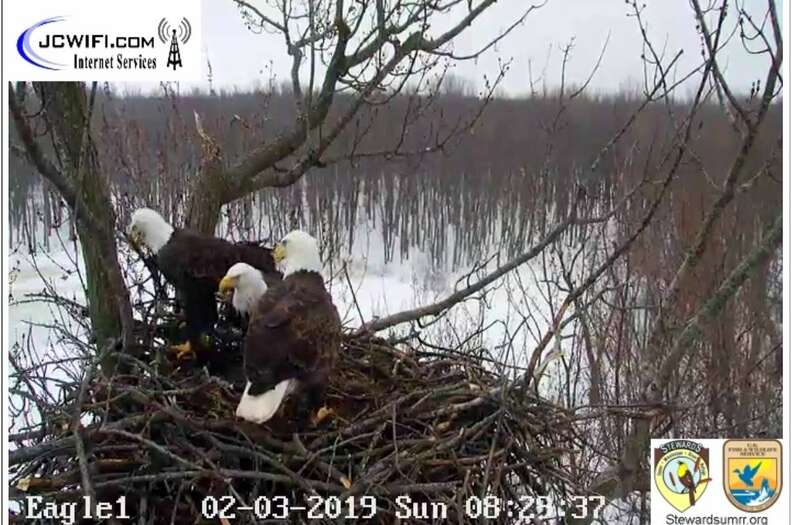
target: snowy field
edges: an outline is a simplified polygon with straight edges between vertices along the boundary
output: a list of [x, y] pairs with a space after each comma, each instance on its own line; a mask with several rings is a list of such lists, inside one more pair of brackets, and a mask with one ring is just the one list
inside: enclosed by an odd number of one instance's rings
[[[345, 325], [351, 328], [359, 326], [362, 319], [369, 320], [440, 300], [467, 284], [466, 278], [470, 268], [454, 270], [433, 268], [428, 256], [414, 248], [406, 260], [386, 263], [382, 254], [381, 235], [369, 230], [367, 242], [356, 242], [352, 250], [352, 255], [325, 265], [324, 275]], [[9, 263], [11, 300], [9, 322], [11, 342], [19, 342], [31, 332], [37, 348], [54, 343], [47, 325], [56, 320], [64, 320], [51, 305], [36, 299], [35, 295], [50, 291], [84, 305], [82, 265], [75, 245], [61, 246], [48, 252], [42, 250], [32, 254], [23, 246], [13, 247]], [[451, 325], [459, 330], [480, 324], [492, 326], [485, 331], [480, 342], [491, 348], [501, 344], [505, 335], [514, 336], [526, 308], [538, 319], [546, 321], [547, 307], [540, 291], [536, 290], [537, 270], [529, 263], [514, 276], [508, 276], [490, 287], [484, 298], [484, 305], [471, 302], [458, 305], [440, 322], [427, 329], [427, 335], [435, 342], [443, 342], [441, 338], [449, 336], [448, 329]], [[523, 331], [521, 343], [530, 346], [534, 334], [540, 336], [539, 325]], [[523, 287], [528, 283], [536, 294], [521, 295], [515, 288], [518, 280]], [[497, 265], [489, 264], [484, 271], [493, 271]]]
[[[458, 304], [440, 319], [420, 329], [421, 340], [442, 346], [477, 352], [485, 348], [493, 360], [518, 365], [500, 370], [507, 374], [518, 374], [549, 325], [550, 303], [559, 306], [565, 297], [542, 286], [539, 261], [532, 261], [492, 285], [483, 293], [473, 295], [475, 299]], [[429, 256], [414, 248], [406, 259], [386, 263], [383, 256], [382, 235], [376, 230], [361, 224], [350, 251], [351, 256], [325, 263], [324, 276], [346, 327], [352, 329], [366, 321], [440, 300], [467, 284], [468, 268], [453, 269], [433, 267]], [[25, 246], [12, 247], [9, 263], [10, 275], [9, 343], [33, 363], [56, 356], [65, 359], [70, 357], [64, 333], [54, 326], [68, 326], [67, 332], [80, 334], [80, 327], [61, 309], [42, 299], [41, 294], [56, 294], [76, 303], [84, 304], [82, 266], [77, 243], [63, 242], [53, 235], [49, 252], [38, 247], [34, 254]], [[410, 326], [405, 324], [382, 334], [404, 336], [410, 334]], [[548, 346], [544, 353], [557, 356], [561, 344], [559, 339]], [[54, 378], [63, 377], [75, 363], [51, 372]], [[494, 262], [479, 270], [478, 277], [495, 269]], [[543, 390], [555, 381], [542, 380]], [[553, 364], [546, 371], [546, 375], [553, 376]]]

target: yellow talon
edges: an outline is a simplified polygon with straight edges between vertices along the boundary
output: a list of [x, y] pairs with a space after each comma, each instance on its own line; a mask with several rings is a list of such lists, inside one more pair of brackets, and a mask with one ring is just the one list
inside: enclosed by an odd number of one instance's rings
[[176, 354], [176, 360], [183, 360], [189, 357], [194, 357], [194, 353], [192, 349], [189, 341], [179, 345], [174, 345], [170, 347], [170, 351]]
[[319, 425], [326, 419], [335, 415], [335, 411], [333, 409], [326, 406], [322, 406], [311, 418], [311, 424], [315, 427]]

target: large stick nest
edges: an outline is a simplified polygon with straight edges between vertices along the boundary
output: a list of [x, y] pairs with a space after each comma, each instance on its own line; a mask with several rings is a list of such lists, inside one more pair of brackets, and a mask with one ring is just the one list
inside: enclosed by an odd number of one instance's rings
[[[292, 506], [335, 496], [342, 502], [354, 496], [357, 515], [367, 515], [359, 497], [376, 498], [377, 522], [393, 522], [398, 497], [409, 496], [413, 502], [444, 502], [450, 520], [466, 522], [465, 504], [468, 497], [493, 495], [507, 499], [543, 496], [562, 499], [575, 488], [564, 473], [567, 451], [573, 448], [574, 430], [570, 415], [516, 385], [506, 383], [474, 358], [441, 349], [392, 345], [378, 338], [347, 338], [327, 394], [327, 403], [337, 415], [314, 427], [293, 415], [300, 396], [293, 396], [273, 421], [257, 426], [233, 417], [243, 386], [194, 367], [173, 367], [162, 348], [140, 355], [116, 354], [118, 371], [111, 377], [89, 371], [82, 385], [75, 385], [73, 412], [81, 416], [48, 424], [48, 432], [12, 453], [12, 497], [40, 494], [58, 500], [80, 500], [84, 494], [95, 494], [99, 501], [115, 501], [124, 494], [128, 513], [146, 523], [219, 523], [206, 517], [206, 496], [236, 500], [235, 507], [253, 505], [258, 497], [286, 497]], [[251, 513], [232, 509], [238, 522], [258, 522]], [[290, 521], [304, 521], [306, 512], [291, 512]], [[349, 507], [342, 506], [341, 515], [349, 515]], [[333, 516], [320, 506], [321, 515]]]

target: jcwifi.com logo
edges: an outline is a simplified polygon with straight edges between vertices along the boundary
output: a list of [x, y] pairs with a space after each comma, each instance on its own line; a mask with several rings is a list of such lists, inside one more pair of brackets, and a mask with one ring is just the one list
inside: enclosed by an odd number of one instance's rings
[[[17, 39], [17, 51], [24, 60], [36, 67], [55, 71], [73, 67], [77, 69], [89, 68], [101, 65], [112, 67], [117, 64], [121, 69], [139, 67], [156, 67], [156, 61], [145, 60], [142, 54], [139, 60], [124, 60], [123, 54], [119, 52], [115, 62], [111, 56], [106, 60], [91, 55], [90, 51], [117, 50], [139, 50], [152, 49], [156, 46], [154, 36], [136, 35], [112, 35], [105, 33], [78, 33], [65, 31], [62, 24], [55, 26], [51, 24], [67, 22], [68, 18], [64, 16], [56, 16], [39, 21], [23, 31]], [[70, 64], [63, 57], [70, 54], [74, 57]], [[84, 56], [80, 55], [81, 50], [88, 53]]]
[[106, 2], [95, 0], [36, 0], [36, 2], [15, 2], [9, 5], [9, 19], [23, 21], [13, 35], [17, 58], [10, 61], [10, 76], [12, 80], [198, 80], [201, 75], [200, 3], [186, 0], [139, 0], [135, 3], [114, 3], [113, 9], [108, 9]]

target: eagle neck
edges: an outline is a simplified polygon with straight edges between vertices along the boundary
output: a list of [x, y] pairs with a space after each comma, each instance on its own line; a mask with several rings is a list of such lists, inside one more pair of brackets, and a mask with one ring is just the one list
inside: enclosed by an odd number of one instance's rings
[[169, 241], [174, 231], [173, 227], [165, 221], [163, 219], [162, 223], [157, 225], [156, 227], [150, 228], [146, 235], [146, 243], [153, 252], [156, 253], [160, 251]]
[[314, 258], [303, 257], [293, 261], [287, 260], [283, 262], [283, 274], [284, 278], [298, 272], [311, 272], [319, 274], [321, 273], [322, 265], [318, 255]]
[[297, 278], [301, 276], [308, 276], [317, 280], [320, 282], [324, 283], [324, 280], [320, 273], [321, 272], [310, 270], [298, 270], [287, 275], [284, 275], [284, 280], [290, 277]]
[[257, 302], [264, 294], [267, 290], [267, 286], [263, 279], [251, 279], [242, 286], [238, 286], [234, 293], [232, 301], [234, 308], [238, 311], [244, 314], [250, 313]]

